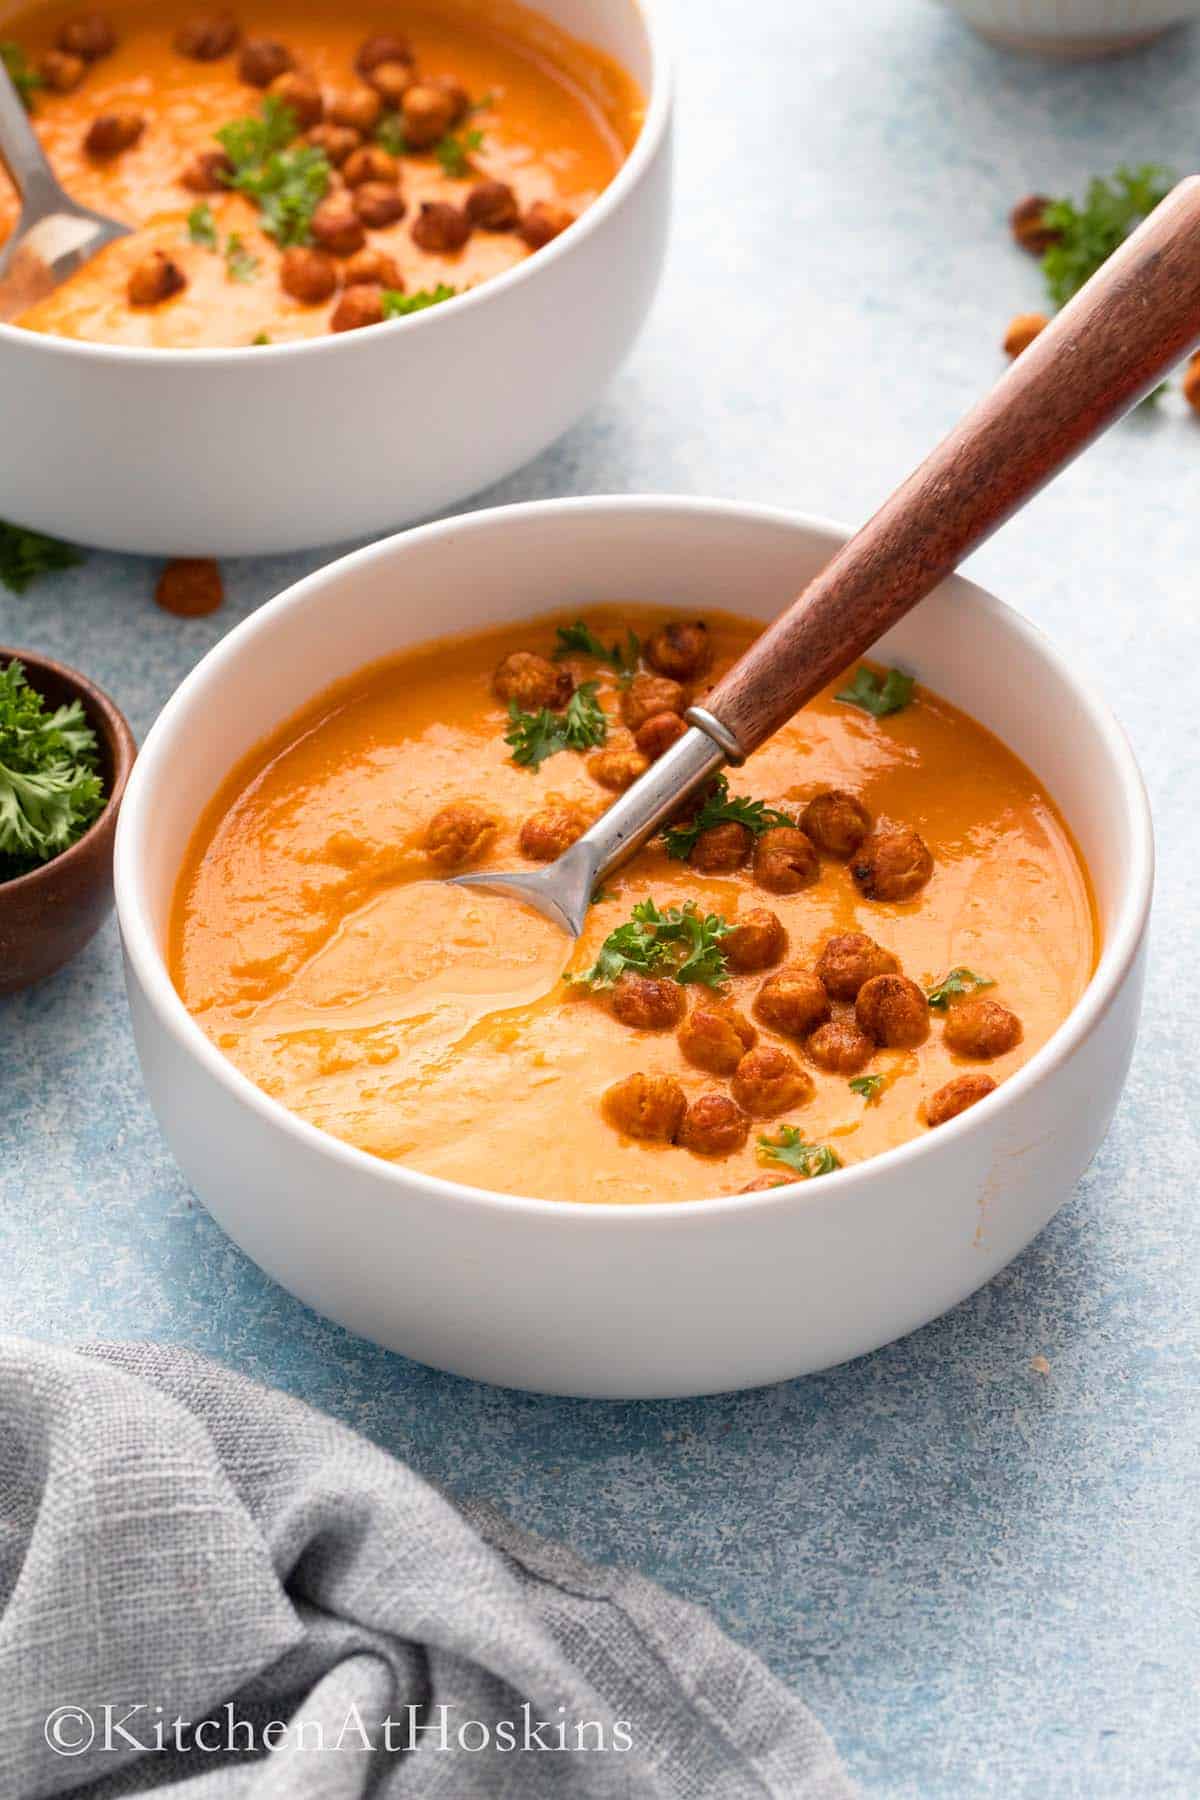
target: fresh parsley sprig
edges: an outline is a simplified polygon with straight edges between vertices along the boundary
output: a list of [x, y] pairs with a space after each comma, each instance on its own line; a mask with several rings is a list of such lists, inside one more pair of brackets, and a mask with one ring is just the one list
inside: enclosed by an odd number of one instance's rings
[[253, 199], [262, 212], [262, 228], [283, 247], [309, 243], [312, 216], [328, 190], [331, 167], [322, 150], [306, 143], [292, 146], [299, 130], [295, 112], [275, 96], [267, 95], [259, 115], [238, 119], [217, 131], [216, 136], [233, 164], [233, 172], [226, 179], [229, 186]]
[[408, 316], [444, 302], [457, 294], [458, 288], [440, 282], [433, 290], [423, 289], [410, 293], [404, 293], [397, 290], [385, 289], [381, 295], [385, 319]]
[[41, 75], [29, 64], [23, 47], [15, 41], [0, 42], [0, 60], [13, 83], [26, 110], [32, 112], [35, 103], [34, 96], [45, 84]]
[[807, 1143], [798, 1128], [782, 1124], [776, 1137], [760, 1136], [757, 1141], [757, 1154], [760, 1161], [771, 1163], [781, 1163], [791, 1168], [805, 1180], [832, 1173], [843, 1166], [840, 1158], [829, 1146]]
[[53, 858], [83, 834], [105, 805], [104, 787], [98, 771], [97, 740], [78, 699], [53, 711], [27, 681], [23, 666], [15, 659], [0, 669], [0, 880], [12, 879]]
[[953, 997], [965, 994], [970, 994], [995, 985], [994, 979], [976, 973], [965, 967], [956, 966], [944, 978], [925, 992], [930, 1008], [946, 1010]]
[[471, 173], [472, 165], [470, 159], [472, 154], [482, 148], [485, 136], [479, 128], [470, 128], [461, 135], [447, 134], [435, 144], [433, 152], [446, 176], [453, 178], [463, 178]]
[[716, 987], [724, 980], [729, 970], [719, 942], [734, 928], [719, 914], [701, 914], [693, 901], [661, 911], [651, 897], [633, 906], [631, 919], [611, 932], [602, 944], [592, 967], [580, 975], [567, 977], [573, 984], [598, 989], [608, 988], [627, 970], [670, 977], [683, 985], [699, 984]]
[[508, 709], [510, 725], [504, 740], [511, 748], [513, 762], [536, 769], [550, 756], [568, 749], [580, 751], [602, 745], [607, 741], [607, 716], [595, 698], [598, 682], [582, 683], [574, 692], [562, 712], [554, 712], [545, 707], [537, 713], [524, 712], [515, 700], [510, 700]]
[[566, 627], [559, 626], [556, 631], [557, 643], [553, 653], [556, 661], [573, 654], [585, 655], [610, 666], [623, 678], [629, 678], [637, 669], [641, 655], [641, 641], [633, 629], [628, 630], [624, 641], [607, 648], [585, 622], [581, 619]]
[[876, 717], [882, 717], [902, 710], [911, 702], [916, 679], [895, 668], [888, 669], [882, 679], [865, 664], [858, 668], [851, 684], [834, 695], [837, 701], [852, 705]]
[[266, 95], [259, 114], [238, 118], [220, 129], [214, 134], [234, 166], [234, 174], [260, 166], [273, 154], [287, 147], [298, 136], [299, 125], [295, 112], [276, 96]]
[[241, 236], [235, 232], [228, 236], [224, 249], [224, 256], [228, 280], [240, 283], [249, 283], [254, 281], [257, 277], [260, 266], [259, 258], [247, 249]]
[[876, 1103], [880, 1097], [885, 1083], [885, 1077], [880, 1073], [855, 1077], [848, 1082], [850, 1090], [860, 1096], [867, 1105]]
[[393, 110], [384, 114], [375, 127], [374, 138], [388, 153], [398, 158], [406, 155], [407, 145], [401, 115]]
[[729, 796], [727, 778], [718, 775], [699, 811], [688, 822], [667, 827], [662, 836], [669, 856], [681, 861], [688, 857], [701, 833], [721, 823], [734, 822], [743, 825], [757, 837], [772, 828], [794, 826], [794, 819], [760, 800], [753, 800], [743, 796]]
[[188, 236], [191, 242], [212, 251], [216, 251], [218, 247], [218, 236], [216, 222], [210, 206], [207, 202], [201, 202], [190, 209], [186, 221]]
[[78, 565], [83, 559], [82, 554], [74, 547], [30, 529], [0, 520], [0, 584], [15, 593], [23, 593], [40, 575], [66, 569]]
[[1155, 165], [1144, 165], [1134, 170], [1124, 165], [1117, 168], [1111, 178], [1094, 178], [1089, 184], [1083, 204], [1078, 207], [1069, 197], [1051, 201], [1042, 210], [1044, 228], [1057, 234], [1057, 239], [1043, 254], [1041, 265], [1048, 294], [1055, 306], [1062, 306], [1084, 285], [1133, 230], [1165, 197], [1178, 179], [1171, 170]]

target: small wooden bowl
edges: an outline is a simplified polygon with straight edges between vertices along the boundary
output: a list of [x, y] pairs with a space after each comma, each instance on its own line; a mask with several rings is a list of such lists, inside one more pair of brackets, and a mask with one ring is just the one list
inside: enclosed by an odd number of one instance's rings
[[24, 667], [29, 684], [54, 708], [78, 698], [98, 740], [99, 766], [108, 800], [100, 816], [73, 845], [39, 868], [9, 881], [0, 880], [0, 995], [12, 993], [38, 982], [64, 966], [88, 943], [108, 915], [113, 903], [112, 868], [114, 838], [120, 804], [137, 746], [127, 721], [109, 698], [78, 672], [36, 654], [0, 646], [0, 665], [15, 657]]

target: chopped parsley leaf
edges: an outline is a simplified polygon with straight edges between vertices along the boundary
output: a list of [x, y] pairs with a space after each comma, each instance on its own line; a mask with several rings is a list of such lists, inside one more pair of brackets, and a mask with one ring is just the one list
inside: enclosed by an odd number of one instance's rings
[[434, 153], [445, 175], [454, 178], [463, 178], [471, 172], [470, 155], [482, 147], [485, 135], [477, 128], [470, 128], [459, 137], [447, 133], [434, 147]]
[[795, 822], [791, 817], [759, 800], [752, 800], [743, 796], [729, 796], [727, 778], [718, 775], [700, 809], [691, 820], [683, 824], [668, 826], [662, 835], [669, 857], [681, 861], [688, 857], [701, 833], [721, 823], [734, 822], [743, 825], [756, 836], [776, 827], [793, 827]]
[[29, 65], [24, 49], [19, 43], [12, 41], [0, 42], [0, 60], [17, 90], [18, 95], [27, 112], [33, 110], [35, 92], [45, 86], [42, 76]]
[[211, 208], [207, 202], [202, 202], [193, 207], [187, 215], [187, 230], [190, 241], [212, 251], [216, 251], [218, 244], [217, 226]]
[[953, 997], [974, 992], [995, 985], [992, 979], [975, 973], [967, 968], [959, 966], [950, 970], [944, 979], [925, 991], [930, 1008], [947, 1009]]
[[1089, 184], [1083, 204], [1077, 207], [1068, 197], [1049, 202], [1043, 210], [1044, 227], [1059, 235], [1043, 255], [1041, 265], [1049, 297], [1056, 306], [1062, 306], [1084, 285], [1133, 230], [1160, 203], [1177, 180], [1171, 170], [1152, 164], [1133, 169], [1120, 165], [1110, 179], [1094, 178]]
[[885, 1076], [878, 1074], [861, 1076], [851, 1079], [848, 1084], [851, 1091], [861, 1096], [866, 1104], [873, 1104], [878, 1100], [885, 1084]]
[[760, 1136], [757, 1141], [757, 1153], [760, 1161], [782, 1163], [806, 1179], [828, 1174], [844, 1166], [837, 1154], [829, 1146], [806, 1143], [799, 1129], [789, 1125], [781, 1125], [776, 1138]]
[[225, 243], [224, 254], [228, 279], [240, 283], [248, 283], [256, 280], [260, 265], [259, 259], [245, 247], [244, 241], [238, 233], [231, 233]]
[[512, 749], [512, 761], [536, 769], [549, 757], [567, 749], [579, 751], [601, 745], [607, 740], [607, 716], [595, 698], [598, 683], [592, 682], [579, 685], [560, 714], [543, 707], [537, 714], [522, 711], [515, 699], [509, 702], [509, 727], [504, 740]]
[[641, 643], [636, 633], [629, 629], [624, 644], [617, 643], [607, 649], [582, 619], [571, 625], [557, 628], [557, 644], [553, 654], [557, 661], [570, 654], [583, 654], [610, 665], [623, 677], [629, 677], [636, 671], [641, 655]]
[[433, 290], [421, 289], [409, 294], [386, 288], [381, 296], [385, 319], [407, 316], [424, 310], [454, 297], [458, 291], [456, 287], [440, 283]]
[[73, 547], [35, 531], [0, 520], [0, 584], [15, 593], [23, 593], [40, 575], [76, 566], [83, 560], [81, 553]]
[[698, 984], [717, 986], [727, 977], [727, 967], [719, 942], [733, 929], [720, 914], [701, 915], [693, 901], [661, 911], [650, 898], [633, 906], [631, 919], [611, 932], [600, 947], [595, 964], [580, 975], [566, 977], [572, 983], [598, 989], [610, 987], [624, 971], [668, 976], [683, 985]]
[[875, 717], [882, 717], [905, 708], [911, 702], [916, 679], [895, 668], [887, 670], [882, 680], [867, 665], [861, 665], [850, 685], [835, 695], [837, 701], [853, 705]]
[[97, 817], [105, 804], [104, 786], [98, 771], [97, 740], [78, 699], [53, 711], [27, 681], [23, 667], [15, 658], [0, 670], [0, 880], [14, 879], [54, 857], [74, 843]]
[[377, 124], [374, 134], [375, 140], [390, 154], [398, 158], [406, 155], [407, 147], [401, 115], [393, 110], [384, 114]]
[[276, 96], [268, 94], [263, 100], [260, 115], [236, 119], [214, 134], [234, 166], [234, 177], [246, 170], [259, 167], [273, 154], [287, 147], [298, 134], [299, 126], [295, 112]]

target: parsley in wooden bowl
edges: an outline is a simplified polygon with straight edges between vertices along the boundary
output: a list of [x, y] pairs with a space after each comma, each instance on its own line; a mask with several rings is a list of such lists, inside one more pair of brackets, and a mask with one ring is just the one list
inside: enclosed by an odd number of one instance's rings
[[112, 854], [119, 803], [137, 750], [129, 726], [112, 701], [82, 675], [49, 659], [0, 647], [0, 995], [11, 993], [49, 976], [76, 955], [92, 937], [112, 907]]

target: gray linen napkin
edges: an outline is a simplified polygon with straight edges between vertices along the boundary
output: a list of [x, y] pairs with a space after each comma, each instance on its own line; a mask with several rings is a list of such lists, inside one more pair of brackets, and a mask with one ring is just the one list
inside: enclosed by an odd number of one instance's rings
[[9, 1800], [68, 1794], [99, 1800], [131, 1794], [169, 1795], [171, 1800], [373, 1800], [578, 1797], [582, 1800], [845, 1800], [854, 1793], [820, 1724], [753, 1656], [731, 1643], [704, 1614], [635, 1575], [585, 1564], [566, 1549], [520, 1532], [487, 1507], [458, 1508], [391, 1457], [327, 1417], [178, 1347], [95, 1345], [83, 1353], [0, 1337], [0, 1795]]

